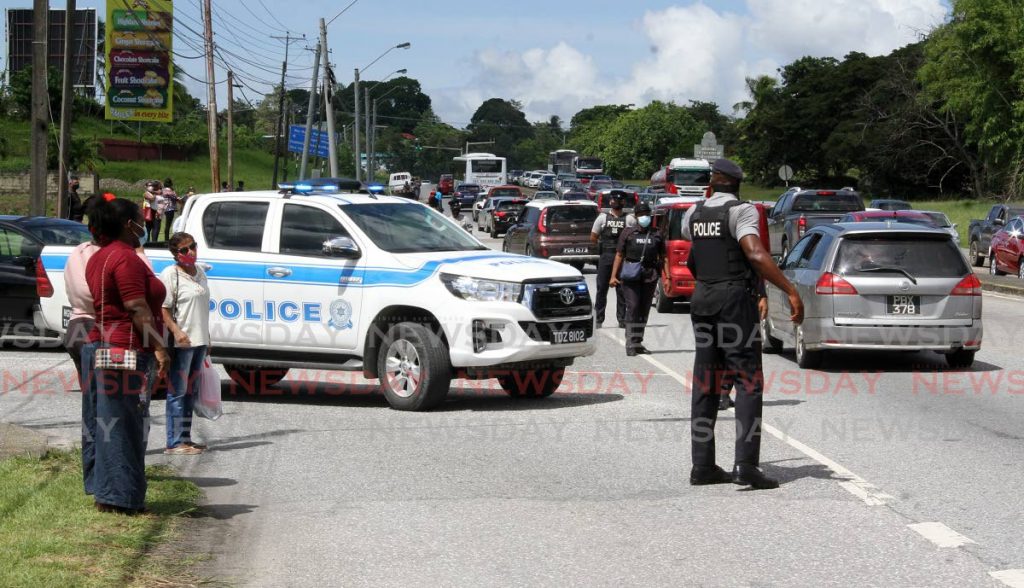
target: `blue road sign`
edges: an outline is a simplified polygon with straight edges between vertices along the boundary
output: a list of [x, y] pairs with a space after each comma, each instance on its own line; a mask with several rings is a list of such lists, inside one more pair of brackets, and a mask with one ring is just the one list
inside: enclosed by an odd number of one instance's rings
[[[323, 158], [329, 157], [329, 145], [328, 143], [329, 133], [312, 129], [312, 133], [310, 143], [310, 154]], [[305, 125], [290, 125], [288, 139], [288, 151], [296, 153], [302, 153], [305, 134]]]

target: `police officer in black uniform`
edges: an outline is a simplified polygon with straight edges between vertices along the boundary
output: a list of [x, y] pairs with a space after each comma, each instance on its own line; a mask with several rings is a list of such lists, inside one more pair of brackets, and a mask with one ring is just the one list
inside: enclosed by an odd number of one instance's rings
[[[696, 281], [696, 288], [691, 300], [691, 319], [697, 344], [692, 378], [691, 411], [692, 486], [730, 482], [759, 489], [778, 488], [778, 481], [766, 476], [759, 468], [763, 384], [758, 299], [763, 292], [758, 277], [768, 280], [788, 295], [793, 323], [799, 324], [803, 318], [803, 305], [793, 285], [785, 278], [763, 246], [759, 234], [759, 214], [752, 204], [739, 201], [737, 194], [744, 174], [737, 164], [721, 158], [712, 164], [711, 197], [690, 209], [683, 220], [682, 236], [692, 242], [688, 263]], [[714, 431], [723, 383], [734, 383], [737, 392], [735, 407], [737, 428], [735, 460], [732, 475], [716, 465]]]
[[[598, 245], [599, 259], [596, 279], [595, 320], [595, 327], [600, 329], [604, 321], [609, 288], [619, 237], [623, 230], [635, 224], [635, 217], [623, 213], [624, 203], [621, 193], [612, 193], [609, 201], [610, 211], [600, 214], [595, 221], [591, 233], [591, 242]], [[616, 316], [618, 327], [622, 329], [625, 325], [625, 299], [620, 288], [616, 288]]]
[[[637, 225], [624, 230], [620, 236], [610, 282], [611, 287], [621, 287], [620, 291], [626, 302], [625, 317], [626, 339], [626, 356], [650, 353], [642, 344], [656, 286], [662, 273], [662, 267], [666, 259], [664, 238], [660, 232], [653, 230], [651, 208], [647, 203], [641, 203], [636, 206], [634, 213]], [[627, 265], [631, 263], [639, 263], [639, 270], [635, 277], [628, 276]]]

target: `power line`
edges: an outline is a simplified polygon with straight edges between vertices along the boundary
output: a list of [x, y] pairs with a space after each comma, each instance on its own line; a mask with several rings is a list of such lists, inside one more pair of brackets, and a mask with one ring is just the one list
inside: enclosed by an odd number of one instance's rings
[[279, 21], [276, 17], [267, 7], [262, 0], [258, 0], [260, 4], [276, 23], [282, 27], [287, 31], [289, 29], [284, 24]]
[[341, 16], [347, 11], [354, 5], [359, 1], [357, 0], [353, 0], [349, 4], [333, 17], [329, 20], [328, 20], [326, 24], [329, 25], [335, 20]]

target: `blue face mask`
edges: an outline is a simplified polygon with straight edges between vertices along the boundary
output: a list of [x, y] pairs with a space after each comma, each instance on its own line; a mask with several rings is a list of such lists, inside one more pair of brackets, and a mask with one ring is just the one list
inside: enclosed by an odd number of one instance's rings
[[145, 245], [148, 241], [148, 231], [144, 225], [139, 224], [134, 221], [131, 221], [133, 225], [141, 230], [141, 235], [136, 234], [139, 240], [140, 247]]
[[650, 216], [645, 216], [638, 217], [637, 222], [642, 228], [646, 228], [650, 226], [652, 220]]

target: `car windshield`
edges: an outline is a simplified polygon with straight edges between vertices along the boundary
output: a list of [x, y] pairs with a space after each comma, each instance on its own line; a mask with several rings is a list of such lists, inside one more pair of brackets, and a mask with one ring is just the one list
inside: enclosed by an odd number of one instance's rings
[[512, 188], [508, 188], [504, 189], [492, 189], [490, 193], [491, 197], [499, 197], [504, 196], [519, 197], [520, 193], [518, 189]]
[[961, 253], [946, 232], [940, 235], [928, 234], [882, 235], [854, 235], [843, 240], [836, 258], [835, 273], [846, 276], [879, 276], [878, 268], [896, 267], [915, 277], [932, 278], [953, 278], [965, 276], [969, 270]]
[[570, 205], [563, 206], [554, 206], [548, 209], [547, 218], [547, 223], [591, 223], [597, 218], [599, 211], [596, 206]]
[[395, 253], [483, 250], [487, 249], [462, 228], [443, 215], [426, 206], [391, 202], [340, 205], [340, 209], [381, 249]]
[[481, 186], [474, 184], [464, 184], [458, 187], [458, 191], [463, 192], [468, 192], [477, 193], [481, 191]]
[[829, 193], [825, 194], [810, 193], [797, 196], [792, 207], [793, 212], [849, 212], [863, 210], [863, 203], [858, 195], [854, 193]]
[[27, 226], [26, 229], [34, 236], [41, 240], [46, 245], [59, 245], [74, 246], [91, 240], [92, 236], [84, 225], [80, 225], [68, 223], [66, 224], [38, 225]]
[[672, 178], [671, 183], [678, 185], [697, 186], [708, 185], [710, 181], [710, 171], [704, 170], [672, 170]]

